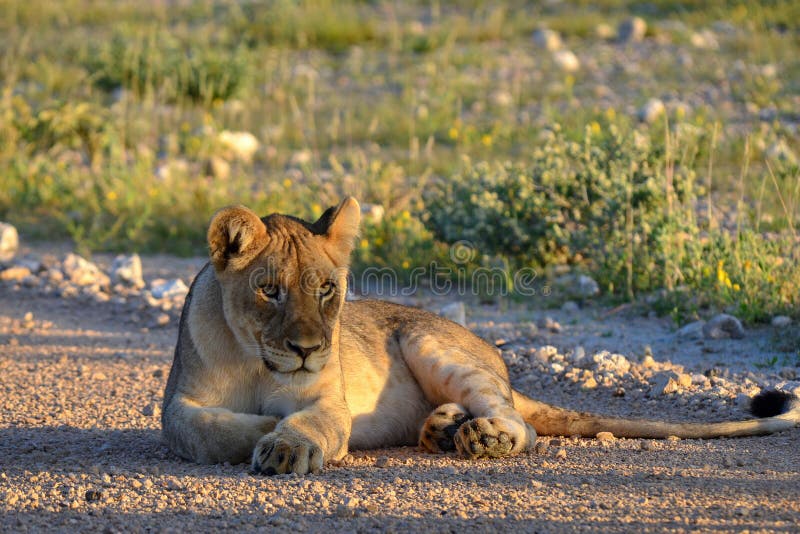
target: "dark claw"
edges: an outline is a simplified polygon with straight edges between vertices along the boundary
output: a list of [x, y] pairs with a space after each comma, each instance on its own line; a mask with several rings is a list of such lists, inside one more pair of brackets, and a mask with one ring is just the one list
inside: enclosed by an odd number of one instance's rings
[[270, 476], [276, 475], [277, 473], [276, 469], [274, 467], [270, 466], [269, 466], [264, 470], [262, 471], [265, 475]]

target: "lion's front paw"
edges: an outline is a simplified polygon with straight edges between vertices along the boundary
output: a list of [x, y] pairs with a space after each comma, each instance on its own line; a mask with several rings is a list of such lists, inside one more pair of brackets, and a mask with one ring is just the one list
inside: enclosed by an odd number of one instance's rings
[[302, 435], [288, 432], [277, 431], [265, 435], [257, 442], [252, 459], [252, 469], [255, 474], [271, 475], [289, 473], [305, 474], [310, 472], [319, 474], [323, 465], [323, 452], [321, 448]]
[[496, 458], [510, 455], [518, 437], [514, 435], [514, 431], [511, 425], [503, 424], [507, 422], [500, 418], [476, 418], [462, 424], [455, 435], [454, 442], [459, 453], [468, 459], [485, 458]]

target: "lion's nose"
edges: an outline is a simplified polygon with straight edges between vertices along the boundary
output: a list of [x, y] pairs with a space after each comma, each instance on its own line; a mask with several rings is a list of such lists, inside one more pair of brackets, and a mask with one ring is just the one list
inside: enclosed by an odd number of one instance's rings
[[304, 360], [311, 354], [320, 348], [322, 344], [318, 344], [311, 346], [304, 346], [298, 343], [293, 342], [289, 340], [285, 340], [285, 344], [288, 350], [295, 353]]

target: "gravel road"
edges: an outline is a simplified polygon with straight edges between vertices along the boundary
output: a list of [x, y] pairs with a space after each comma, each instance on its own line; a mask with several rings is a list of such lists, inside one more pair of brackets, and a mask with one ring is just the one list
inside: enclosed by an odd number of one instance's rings
[[[466, 462], [453, 455], [430, 455], [413, 447], [355, 452], [317, 476], [253, 477], [244, 465], [197, 466], [174, 457], [159, 441], [160, 404], [177, 333], [177, 311], [172, 309], [159, 327], [112, 302], [98, 302], [81, 294], [66, 298], [18, 285], [0, 283], [0, 531], [84, 531], [123, 532], [208, 530], [230, 528], [239, 530], [448, 532], [481, 531], [744, 531], [796, 532], [800, 521], [800, 429], [766, 437], [711, 440], [668, 440], [543, 438], [535, 452], [504, 460]], [[762, 372], [750, 364], [763, 358], [768, 331], [750, 332], [744, 340], [676, 342], [665, 322], [590, 309], [552, 312], [563, 328], [534, 327], [529, 319], [506, 313], [499, 322], [495, 310], [469, 312], [469, 326], [502, 348], [518, 388], [542, 399], [596, 411], [655, 416], [674, 420], [741, 417], [745, 412], [735, 396], [758, 389], [758, 384], [779, 380], [778, 369]], [[579, 341], [590, 356], [603, 347], [629, 355], [632, 378], [609, 378], [590, 387], [570, 361]], [[671, 395], [648, 391], [648, 370], [676, 369], [694, 377], [713, 367], [728, 380], [694, 385]], [[145, 279], [156, 276], [155, 267], [186, 278], [199, 261], [145, 259]], [[652, 337], [652, 361], [632, 355]], [[553, 354], [542, 354], [541, 346], [556, 345]], [[744, 355], [725, 366], [727, 354]]]

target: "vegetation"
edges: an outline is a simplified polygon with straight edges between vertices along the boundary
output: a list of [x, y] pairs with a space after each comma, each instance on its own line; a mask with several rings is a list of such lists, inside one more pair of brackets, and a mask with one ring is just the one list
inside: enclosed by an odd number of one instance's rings
[[[390, 266], [407, 275], [415, 266], [449, 262], [449, 245], [466, 240], [477, 248], [470, 267], [500, 264], [509, 270], [527, 266], [551, 274], [567, 269], [591, 275], [611, 298], [633, 299], [644, 296], [680, 321], [706, 309], [728, 309], [753, 322], [784, 312], [800, 317], [799, 206], [800, 4], [789, 0], [764, 2], [659, 0], [645, 4], [623, 0], [549, 2], [358, 2], [353, 0], [156, 2], [68, 0], [61, 2], [8, 0], [0, 4], [0, 218], [16, 223], [27, 238], [72, 239], [83, 250], [134, 250], [201, 253], [205, 226], [215, 208], [239, 201], [265, 213], [276, 211], [314, 217], [345, 193], [386, 209], [383, 217], [367, 218], [357, 253], [357, 266]], [[557, 57], [535, 43], [531, 33], [542, 26], [556, 30], [582, 63], [577, 70], [564, 69]], [[642, 42], [620, 43], [612, 36], [618, 22], [635, 14], [648, 20], [647, 38]], [[640, 110], [651, 97], [665, 102], [664, 113], [643, 121]]]

